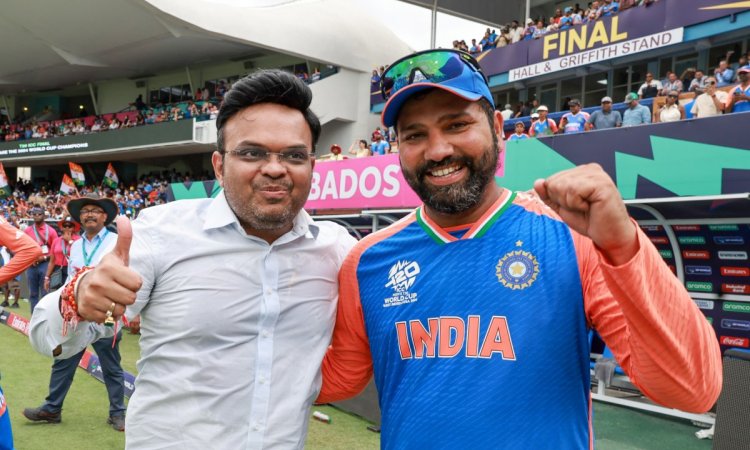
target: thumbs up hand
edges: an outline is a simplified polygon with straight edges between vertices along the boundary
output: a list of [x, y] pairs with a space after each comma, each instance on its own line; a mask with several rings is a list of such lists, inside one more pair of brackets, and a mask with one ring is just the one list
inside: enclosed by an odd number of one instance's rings
[[124, 216], [118, 216], [116, 220], [118, 235], [115, 247], [109, 254], [105, 255], [96, 267], [89, 273], [82, 275], [76, 293], [76, 300], [78, 308], [78, 314], [85, 320], [102, 323], [110, 310], [117, 321], [124, 313], [126, 306], [135, 303], [136, 295], [142, 284], [142, 279], [137, 273], [128, 268], [129, 260], [129, 253], [132, 240], [132, 227], [129, 219]]

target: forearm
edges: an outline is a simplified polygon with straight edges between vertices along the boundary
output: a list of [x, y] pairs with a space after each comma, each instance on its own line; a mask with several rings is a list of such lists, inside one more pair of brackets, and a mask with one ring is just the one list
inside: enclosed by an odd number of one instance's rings
[[679, 281], [670, 271], [648, 239], [639, 231], [640, 249], [634, 258], [619, 267], [610, 266], [601, 260], [603, 280], [615, 301], [603, 307], [599, 313], [602, 323], [595, 325], [616, 356], [622, 367], [639, 389], [656, 402], [686, 411], [705, 412], [715, 403], [721, 389], [721, 353], [713, 330]]

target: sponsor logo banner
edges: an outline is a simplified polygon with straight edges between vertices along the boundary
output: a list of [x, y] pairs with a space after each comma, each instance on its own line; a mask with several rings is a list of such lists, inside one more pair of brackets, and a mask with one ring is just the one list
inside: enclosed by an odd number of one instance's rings
[[645, 231], [651, 231], [653, 232], [662, 230], [662, 227], [659, 225], [640, 225], [641, 229]]
[[709, 266], [701, 266], [685, 265], [685, 273], [689, 275], [712, 275], [712, 268]]
[[701, 236], [682, 236], [678, 237], [678, 239], [679, 244], [688, 245], [704, 245], [706, 242], [705, 238]]
[[741, 320], [733, 319], [721, 319], [721, 328], [737, 330], [750, 331], [750, 321]]
[[713, 292], [713, 284], [710, 282], [706, 282], [686, 281], [686, 288], [691, 291], [704, 292]]
[[659, 254], [660, 254], [662, 258], [669, 259], [673, 258], [673, 252], [670, 250], [659, 250]]
[[716, 236], [712, 238], [716, 244], [721, 245], [744, 245], [745, 242], [743, 236]]
[[693, 299], [694, 302], [700, 309], [705, 310], [713, 310], [715, 305], [714, 301], [709, 300]]
[[724, 225], [709, 225], [709, 230], [714, 231], [739, 231], [739, 227], [736, 225], [731, 225], [728, 224]]
[[748, 260], [748, 253], [745, 251], [719, 251], [718, 254], [719, 259], [726, 260]]
[[688, 259], [710, 259], [710, 253], [707, 251], [690, 250], [686, 250], [682, 252], [683, 258]]
[[725, 293], [742, 294], [750, 294], [750, 285], [742, 284], [737, 284], [721, 283], [721, 292]]
[[701, 226], [699, 225], [673, 225], [672, 228], [676, 231], [699, 231], [701, 230]]
[[750, 347], [750, 339], [741, 337], [727, 336], [721, 336], [720, 341], [721, 345], [732, 346], [746, 348]]
[[666, 237], [661, 236], [659, 237], [650, 237], [651, 242], [655, 244], [668, 244], [669, 242], [668, 238]]
[[724, 302], [723, 306], [723, 310], [727, 312], [731, 312], [750, 313], [750, 303], [736, 302]]
[[721, 275], [726, 276], [736, 276], [745, 277], [750, 276], [750, 268], [744, 267], [720, 267], [720, 271]]

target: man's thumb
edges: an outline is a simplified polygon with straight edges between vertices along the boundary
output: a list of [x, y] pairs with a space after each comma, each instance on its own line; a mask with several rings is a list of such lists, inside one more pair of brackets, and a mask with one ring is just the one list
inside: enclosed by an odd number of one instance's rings
[[117, 232], [118, 235], [116, 244], [112, 253], [116, 256], [127, 266], [129, 263], [129, 255], [132, 238], [132, 227], [129, 219], [125, 215], [121, 215], [116, 218]]

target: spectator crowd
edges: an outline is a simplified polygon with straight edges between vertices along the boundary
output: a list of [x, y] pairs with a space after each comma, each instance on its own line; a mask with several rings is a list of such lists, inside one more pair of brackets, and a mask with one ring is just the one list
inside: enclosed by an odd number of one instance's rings
[[[151, 173], [131, 182], [121, 182], [114, 190], [107, 187], [92, 185], [87, 185], [79, 189], [79, 194], [83, 196], [90, 193], [98, 193], [115, 201], [121, 214], [134, 217], [144, 208], [160, 204], [166, 203], [169, 183], [210, 180], [214, 178], [212, 174], [204, 173], [199, 176], [195, 176], [174, 171], [165, 171], [161, 173]], [[0, 212], [9, 222], [18, 227], [32, 219], [29, 213], [32, 207], [38, 206], [44, 209], [45, 220], [58, 221], [64, 219], [67, 215], [66, 205], [74, 197], [59, 191], [59, 182], [56, 184], [51, 181], [20, 181], [15, 184], [11, 183], [12, 194], [5, 198], [0, 198]]]
[[453, 40], [453, 49], [461, 50], [477, 56], [483, 52], [513, 44], [520, 41], [538, 39], [547, 34], [566, 30], [574, 26], [593, 22], [602, 18], [615, 15], [619, 12], [633, 7], [646, 6], [659, 0], [602, 0], [589, 2], [585, 10], [578, 2], [574, 5], [556, 9], [554, 15], [547, 17], [528, 18], [522, 26], [518, 20], [514, 20], [510, 23], [504, 25], [499, 32], [494, 29], [487, 28], [482, 37], [478, 40], [474, 38], [470, 39], [471, 45], [467, 44], [465, 40]]

